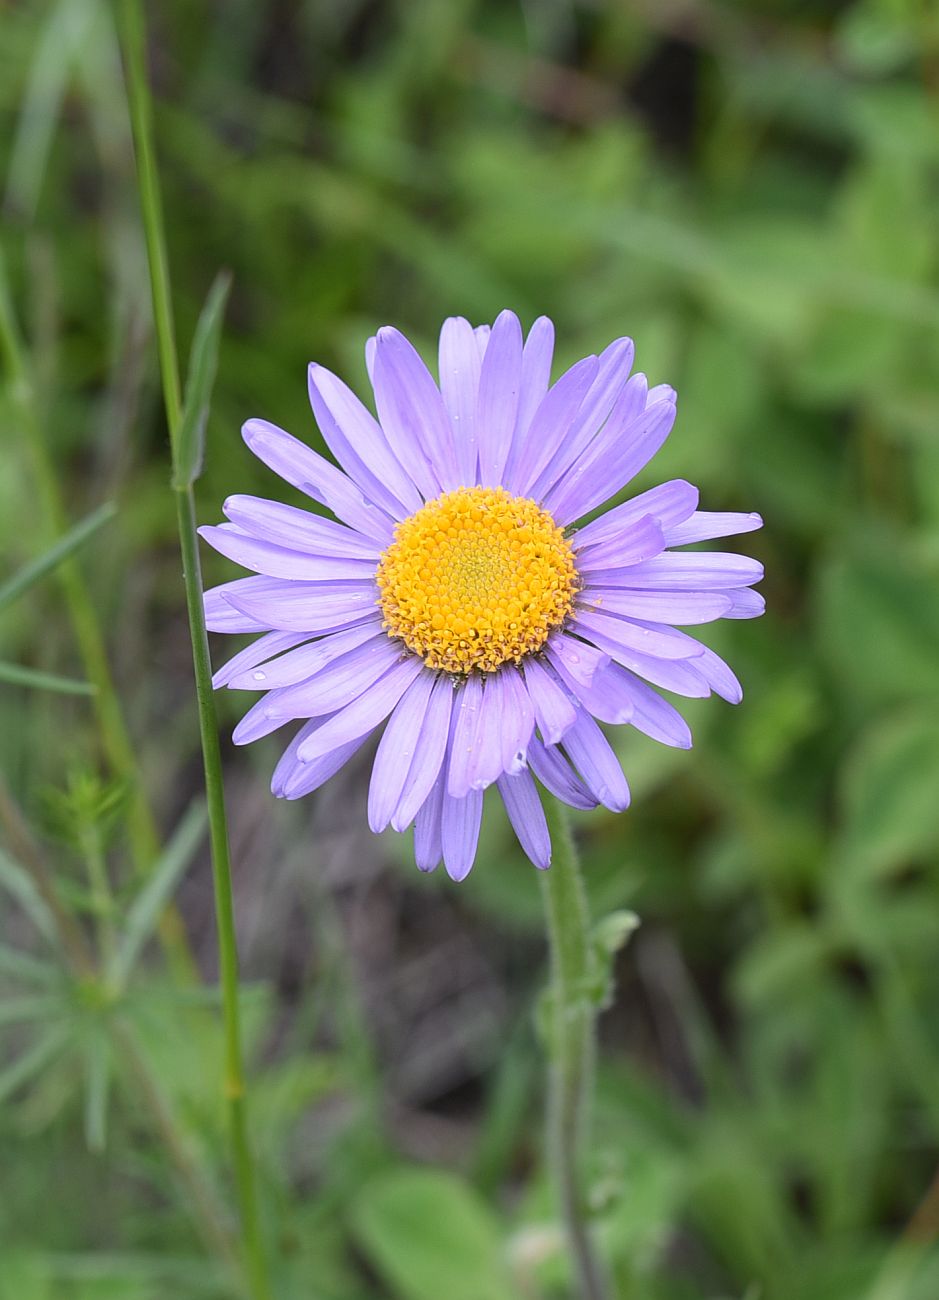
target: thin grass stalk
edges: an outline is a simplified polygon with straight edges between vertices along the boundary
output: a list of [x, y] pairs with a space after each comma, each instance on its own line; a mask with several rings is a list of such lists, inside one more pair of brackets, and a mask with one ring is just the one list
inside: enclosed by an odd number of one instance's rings
[[146, 240], [162, 386], [173, 461], [174, 486], [193, 659], [209, 819], [225, 1042], [224, 1091], [241, 1219], [245, 1263], [251, 1292], [257, 1300], [270, 1300], [271, 1292], [259, 1224], [254, 1160], [248, 1139], [245, 1107], [246, 1089], [242, 1055], [238, 979], [238, 962], [232, 891], [230, 854], [219, 742], [203, 603], [193, 487], [179, 475], [179, 434], [182, 412], [182, 393], [175, 339], [163, 215], [153, 143], [151, 96], [145, 68], [145, 32], [139, 0], [120, 0], [119, 16], [141, 207]]

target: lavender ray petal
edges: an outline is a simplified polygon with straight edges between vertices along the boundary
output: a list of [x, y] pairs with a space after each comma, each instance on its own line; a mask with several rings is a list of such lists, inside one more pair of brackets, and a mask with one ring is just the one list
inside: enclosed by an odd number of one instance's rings
[[461, 485], [470, 486], [476, 484], [478, 457], [476, 431], [476, 414], [481, 366], [480, 351], [471, 325], [462, 316], [445, 320], [440, 334], [438, 359], [441, 393], [451, 421], [460, 481]]
[[452, 707], [456, 693], [448, 677], [438, 673], [425, 715], [420, 735], [409, 766], [400, 798], [391, 816], [391, 825], [396, 831], [403, 832], [415, 817], [435, 783], [445, 786], [446, 776], [441, 774], [449, 740]]
[[746, 588], [725, 591], [721, 593], [729, 599], [730, 607], [724, 612], [723, 617], [730, 619], [748, 619], [761, 616], [765, 610], [765, 599], [761, 594]]
[[597, 724], [585, 709], [580, 709], [574, 726], [566, 733], [563, 744], [564, 749], [587, 786], [602, 805], [615, 812], [623, 811], [630, 803], [629, 788], [617, 757]]
[[378, 560], [383, 547], [375, 540], [332, 520], [283, 503], [247, 495], [236, 494], [228, 497], [223, 505], [223, 514], [243, 531], [263, 541], [316, 555]]
[[506, 487], [525, 496], [531, 496], [531, 486], [538, 474], [567, 436], [570, 428], [596, 375], [598, 364], [597, 357], [589, 356], [566, 371], [548, 391], [532, 417], [530, 426], [525, 435], [514, 437], [502, 479]]
[[728, 615], [733, 603], [729, 592], [670, 592], [622, 589], [588, 586], [580, 595], [578, 601], [581, 610], [598, 611], [668, 624], [689, 625], [709, 622]]
[[441, 815], [441, 840], [444, 864], [450, 878], [456, 882], [463, 881], [473, 866], [478, 841], [484, 793], [480, 790], [472, 790], [463, 798], [457, 799], [444, 791]]
[[374, 612], [379, 597], [374, 581], [296, 582], [264, 577], [251, 577], [226, 584], [223, 597], [238, 611], [268, 630], [319, 632], [326, 629], [361, 621]]
[[422, 661], [414, 656], [397, 663], [376, 682], [328, 721], [311, 737], [300, 746], [298, 755], [302, 762], [311, 762], [335, 746], [342, 745], [366, 735], [387, 717], [411, 682], [423, 668]]
[[567, 694], [559, 685], [556, 680], [535, 658], [529, 657], [524, 662], [525, 683], [532, 703], [536, 724], [548, 745], [556, 745], [576, 719], [576, 711]]
[[665, 538], [660, 525], [652, 516], [646, 515], [624, 528], [616, 539], [589, 547], [583, 554], [578, 554], [577, 563], [579, 571], [586, 576], [602, 570], [618, 570], [650, 559], [660, 554], [665, 548]]
[[368, 579], [375, 574], [376, 561], [369, 559], [314, 555], [259, 540], [232, 524], [204, 525], [198, 529], [200, 536], [215, 550], [243, 567], [266, 576], [293, 580], [326, 581], [349, 579]]
[[420, 507], [421, 499], [410, 479], [394, 455], [379, 424], [355, 394], [336, 375], [319, 365], [311, 364], [308, 373], [309, 396], [317, 423], [332, 454], [367, 497], [383, 507], [393, 518], [400, 520]]
[[310, 718], [336, 712], [350, 704], [389, 672], [401, 659], [400, 647], [380, 633], [357, 647], [324, 662], [308, 677], [293, 685], [275, 689], [267, 697], [271, 717]]
[[417, 676], [401, 697], [391, 714], [378, 747], [372, 769], [368, 797], [368, 822], [373, 833], [379, 833], [387, 827], [401, 796], [410, 767], [415, 757], [430, 698], [435, 684], [435, 675], [429, 671]]
[[541, 316], [535, 320], [526, 338], [522, 353], [521, 380], [514, 438], [515, 443], [526, 437], [534, 414], [548, 390], [553, 357], [555, 334], [553, 323], [547, 316]]
[[554, 666], [563, 665], [565, 675], [579, 686], [590, 687], [596, 671], [610, 662], [609, 655], [595, 647], [565, 633], [555, 632], [549, 637], [545, 647], [545, 652], [548, 659]]
[[394, 524], [392, 518], [376, 504], [369, 501], [348, 477], [301, 441], [269, 422], [251, 418], [242, 428], [243, 437], [252, 452], [282, 478], [331, 510], [334, 515], [353, 528], [387, 546], [392, 538]]
[[590, 642], [615, 660], [621, 649], [667, 659], [689, 659], [701, 653], [694, 641], [666, 625], [636, 621], [594, 610], [577, 610], [570, 629]]
[[218, 689], [230, 685], [235, 678], [303, 642], [307, 639], [305, 634], [270, 632], [259, 637], [249, 645], [237, 653], [215, 672], [212, 679], [213, 688]]
[[486, 486], [499, 486], [511, 445], [517, 415], [520, 385], [522, 352], [522, 334], [518, 319], [511, 311], [502, 311], [496, 320], [482, 361], [476, 417], [476, 425], [479, 454], [479, 482]]
[[379, 618], [376, 614], [368, 621], [293, 647], [261, 666], [246, 670], [234, 676], [229, 684], [234, 690], [271, 690], [295, 685], [308, 679], [332, 661], [378, 636], [384, 638]]
[[551, 859], [551, 841], [542, 805], [533, 779], [527, 768], [514, 775], [505, 774], [499, 778], [497, 784], [511, 824], [523, 850], [536, 867], [543, 869], [549, 867]]
[[[720, 591], [732, 588], [749, 586], [762, 580], [764, 573], [762, 564], [748, 557], [734, 553], [712, 552], [666, 552], [656, 557], [630, 566], [622, 581], [615, 584], [661, 591]], [[606, 581], [596, 585], [612, 585]]]
[[727, 513], [695, 511], [686, 521], [666, 529], [666, 543], [671, 547], [743, 534], [763, 527], [762, 517], [757, 513]]
[[599, 802], [583, 783], [559, 748], [553, 745], [545, 746], [538, 737], [533, 737], [529, 747], [528, 760], [531, 769], [541, 783], [554, 795], [570, 806], [584, 810], [596, 808]]
[[644, 516], [651, 516], [664, 531], [673, 525], [682, 522], [692, 514], [698, 502], [698, 489], [686, 481], [678, 479], [669, 481], [642, 493], [605, 513], [575, 533], [574, 545], [580, 555], [591, 553], [587, 548], [616, 542], [624, 530], [633, 526]]
[[445, 779], [442, 774], [432, 788], [416, 815], [415, 822], [414, 847], [416, 866], [424, 873], [432, 871], [440, 864], [442, 856], [441, 831], [441, 815], [445, 790]]
[[459, 477], [451, 424], [438, 389], [425, 365], [409, 341], [397, 330], [391, 327], [379, 329], [375, 369], [375, 397], [382, 426], [397, 457], [405, 467], [426, 500], [436, 497], [442, 490], [457, 486]]

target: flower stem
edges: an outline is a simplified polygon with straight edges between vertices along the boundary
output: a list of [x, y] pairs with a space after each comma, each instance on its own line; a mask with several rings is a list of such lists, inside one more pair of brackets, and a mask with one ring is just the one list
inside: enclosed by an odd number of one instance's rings
[[553, 845], [552, 866], [540, 875], [551, 958], [551, 987], [549, 993], [546, 1033], [549, 1068], [547, 1122], [549, 1156], [552, 1163], [567, 1244], [578, 1279], [581, 1300], [606, 1300], [608, 1291], [602, 1265], [594, 1249], [586, 1222], [582, 1181], [582, 1155], [593, 1083], [596, 1005], [590, 994], [591, 957], [587, 900], [565, 805], [549, 797], [545, 809]]
[[[207, 635], [204, 617], [194, 495], [191, 484], [174, 486], [194, 669], [209, 818], [225, 1041], [224, 1091], [241, 1219], [245, 1262], [252, 1295], [258, 1300], [270, 1300], [271, 1293], [259, 1223], [254, 1160], [248, 1140], [245, 1107], [246, 1086], [242, 1058], [237, 955], [229, 846], [220, 751]], [[139, 0], [121, 0], [119, 13], [139, 190], [146, 241], [162, 384], [174, 472], [177, 468], [182, 403], [162, 209], [152, 137], [152, 105], [145, 67], [143, 20]]]

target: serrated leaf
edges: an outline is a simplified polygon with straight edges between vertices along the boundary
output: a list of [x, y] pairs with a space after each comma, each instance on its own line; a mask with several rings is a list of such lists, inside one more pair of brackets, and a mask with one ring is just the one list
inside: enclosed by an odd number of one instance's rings
[[109, 970], [109, 978], [120, 987], [125, 983], [142, 948], [155, 928], [160, 914], [167, 903], [182, 874], [188, 866], [204, 832], [206, 821], [205, 804], [199, 801], [191, 805], [179, 823], [173, 835], [157, 862], [151, 874], [131, 905], [115, 956]]
[[116, 515], [116, 505], [112, 502], [107, 502], [80, 521], [39, 557], [24, 566], [0, 587], [0, 611], [55, 569], [83, 545]]
[[182, 414], [176, 441], [174, 460], [174, 486], [178, 489], [190, 487], [200, 475], [204, 456], [205, 431], [217, 367], [218, 353], [225, 306], [231, 284], [231, 275], [221, 271], [214, 281], [199, 317], [193, 339]]

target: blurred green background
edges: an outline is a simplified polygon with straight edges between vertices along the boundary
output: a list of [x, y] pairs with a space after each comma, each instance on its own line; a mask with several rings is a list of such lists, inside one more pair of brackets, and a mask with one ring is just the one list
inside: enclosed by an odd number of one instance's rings
[[[594, 914], [630, 906], [644, 923], [616, 964], [615, 1004], [603, 1017], [591, 1176], [597, 1231], [626, 1300], [935, 1300], [939, 1287], [939, 1045], [939, 13], [931, 0], [634, 0], [351, 0], [167, 2], [147, 7], [157, 130], [182, 355], [216, 270], [234, 273], [199, 501], [201, 522], [215, 522], [228, 492], [282, 492], [239, 440], [241, 421], [261, 414], [321, 447], [306, 398], [305, 365], [315, 357], [364, 390], [363, 341], [380, 323], [399, 324], [431, 358], [443, 316], [552, 315], [564, 366], [625, 332], [635, 337], [639, 368], [680, 391], [678, 426], [641, 486], [676, 475], [696, 481], [707, 509], [760, 510], [767, 524], [745, 547], [767, 563], [767, 617], [706, 631], [744, 681], [745, 703], [690, 702], [695, 750], [667, 751], [628, 731], [615, 737], [635, 794], [629, 813], [578, 821]], [[0, 660], [34, 671], [83, 678], [80, 583], [100, 624], [161, 840], [160, 877], [170, 887], [205, 986], [182, 983], [151, 936], [158, 900], [141, 898], [127, 828], [132, 798], [109, 758], [90, 699], [0, 680], [0, 897], [0, 1297], [4, 1300], [136, 1300], [234, 1296], [226, 1268], [232, 1199], [221, 1112], [211, 882], [198, 798], [201, 782], [188, 641], [128, 125], [112, 12], [104, 0], [0, 5], [0, 156], [5, 264], [22, 347], [7, 339], [0, 508], [1, 585], [103, 501], [118, 510], [72, 559], [0, 609]], [[237, 752], [226, 741], [245, 697], [221, 696], [248, 1023], [253, 1127], [278, 1300], [550, 1300], [570, 1294], [542, 1159], [540, 1055], [532, 1009], [546, 974], [537, 880], [492, 808], [475, 871], [463, 886], [417, 875], [403, 840], [370, 837], [364, 824], [368, 756], [298, 806], [272, 801], [267, 785], [279, 738]], [[75, 921], [125, 963], [120, 995], [65, 973], [48, 908], [21, 867], [43, 863]], [[206, 582], [233, 577], [233, 566], [207, 553]]]

